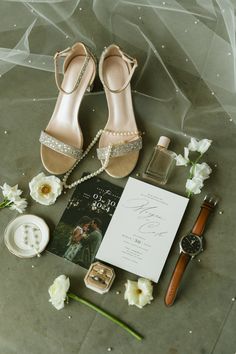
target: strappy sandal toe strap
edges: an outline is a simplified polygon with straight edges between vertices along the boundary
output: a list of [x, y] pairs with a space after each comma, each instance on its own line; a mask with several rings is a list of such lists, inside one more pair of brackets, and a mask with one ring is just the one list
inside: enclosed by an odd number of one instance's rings
[[[72, 167], [64, 176], [62, 180], [63, 185], [65, 189], [70, 189], [84, 182], [85, 181], [94, 177], [105, 171], [113, 158], [118, 158], [125, 155], [129, 154], [136, 153], [142, 148], [142, 139], [140, 131], [133, 134], [133, 132], [115, 132], [108, 130], [108, 131], [104, 129], [100, 129], [92, 141], [79, 159], [75, 163]], [[103, 148], [98, 148], [97, 151], [98, 158], [101, 162], [102, 166], [95, 171], [69, 184], [67, 182], [71, 174], [77, 166], [80, 161], [86, 156], [97, 142], [103, 133], [108, 134], [112, 134], [112, 135], [116, 134], [121, 134], [127, 136], [135, 135], [132, 140], [116, 145], [111, 144]]]
[[[115, 145], [112, 145], [111, 148], [110, 158], [113, 158], [126, 155], [129, 153], [136, 151], [138, 151], [142, 149], [142, 137], [140, 136], [134, 140], [126, 142], [121, 142]], [[109, 146], [105, 147], [102, 147], [97, 149], [97, 156], [100, 161], [105, 160]]]
[[53, 137], [44, 131], [41, 131], [40, 138], [39, 140], [41, 144], [57, 152], [74, 159], [76, 160], [80, 158], [82, 156], [83, 152], [84, 151], [80, 148], [77, 148], [68, 144], [65, 143]]

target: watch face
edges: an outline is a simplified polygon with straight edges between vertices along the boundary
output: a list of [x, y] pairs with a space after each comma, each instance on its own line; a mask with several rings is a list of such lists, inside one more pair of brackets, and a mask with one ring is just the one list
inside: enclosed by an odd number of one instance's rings
[[188, 234], [181, 239], [180, 244], [181, 250], [185, 253], [190, 254], [188, 255], [194, 256], [201, 252], [202, 250], [202, 240], [199, 236], [192, 234]]

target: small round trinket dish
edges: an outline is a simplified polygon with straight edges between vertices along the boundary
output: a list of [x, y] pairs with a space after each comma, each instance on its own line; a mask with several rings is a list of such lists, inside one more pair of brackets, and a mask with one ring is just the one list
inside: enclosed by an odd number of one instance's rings
[[44, 250], [48, 243], [49, 239], [49, 229], [47, 225], [43, 219], [37, 216], [29, 214], [24, 214], [26, 215], [19, 216], [9, 223], [5, 230], [4, 237], [5, 244], [9, 251], [15, 255], [22, 258], [30, 258], [38, 255]]

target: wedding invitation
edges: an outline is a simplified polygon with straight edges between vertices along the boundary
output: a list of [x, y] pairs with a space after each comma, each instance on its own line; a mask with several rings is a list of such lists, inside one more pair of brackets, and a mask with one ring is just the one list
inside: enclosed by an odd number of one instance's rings
[[124, 189], [100, 178], [96, 177], [86, 181], [82, 184], [77, 186], [66, 207], [61, 219], [55, 229], [47, 249], [51, 252], [83, 267], [88, 269], [93, 262], [98, 249], [102, 241], [103, 236], [111, 219], [123, 190]]
[[104, 236], [96, 257], [97, 258], [120, 268], [153, 281], [157, 283], [160, 276], [175, 236], [188, 203], [189, 199], [139, 180], [130, 177], [126, 185], [113, 216]]

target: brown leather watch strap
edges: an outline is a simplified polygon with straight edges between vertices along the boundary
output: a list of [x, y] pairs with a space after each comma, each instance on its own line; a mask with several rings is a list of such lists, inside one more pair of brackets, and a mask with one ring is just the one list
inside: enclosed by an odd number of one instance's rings
[[191, 258], [191, 256], [187, 254], [183, 253], [182, 252], [179, 256], [179, 257], [172, 275], [165, 297], [165, 302], [166, 306], [171, 306], [174, 302], [179, 286], [185, 270]]
[[[165, 297], [165, 304], [170, 307], [174, 302], [176, 297], [179, 286], [185, 270], [189, 262], [192, 257], [188, 254], [181, 252], [172, 275]], [[206, 197], [201, 207], [201, 210], [198, 216], [194, 226], [192, 230], [192, 233], [198, 236], [202, 236], [205, 228], [206, 222], [210, 213], [216, 205], [219, 200], [214, 197], [210, 196], [206, 196]]]
[[205, 228], [206, 223], [210, 213], [213, 209], [214, 208], [214, 204], [207, 202], [209, 201], [204, 201], [204, 202], [201, 207], [201, 210], [198, 216], [194, 226], [192, 230], [192, 233], [198, 236], [202, 236], [203, 233]]

